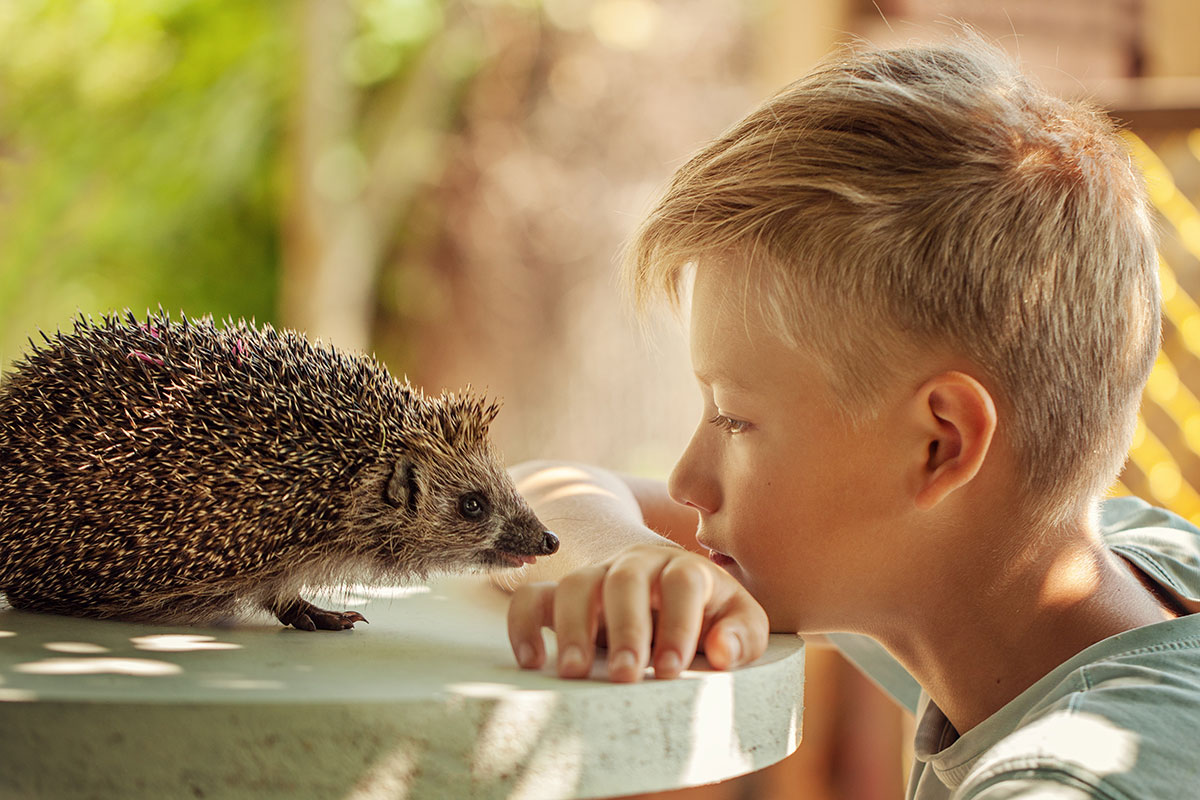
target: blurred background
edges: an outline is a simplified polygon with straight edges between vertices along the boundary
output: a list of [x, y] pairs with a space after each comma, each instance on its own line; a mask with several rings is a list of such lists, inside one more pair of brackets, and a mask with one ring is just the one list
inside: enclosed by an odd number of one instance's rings
[[[693, 151], [842, 41], [858, 37], [883, 45], [943, 38], [963, 19], [998, 41], [1059, 93], [1090, 97], [1124, 123], [1161, 216], [1165, 323], [1163, 353], [1150, 384], [1130, 464], [1116, 492], [1133, 492], [1200, 520], [1200, 266], [1200, 9], [1193, 0], [349, 0], [247, 3], [234, 0], [0, 0], [0, 365], [8, 366], [38, 331], [69, 326], [75, 314], [146, 308], [264, 320], [379, 356], [394, 371], [433, 391], [472, 384], [506, 400], [493, 434], [510, 461], [545, 456], [584, 460], [644, 475], [665, 476], [699, 415], [681, 328], [667, 316], [641, 328], [621, 303], [612, 272], [621, 243], [673, 170]], [[888, 800], [901, 797], [908, 721], [866, 681], [830, 653], [809, 655], [804, 741], [796, 756], [762, 773], [669, 797]]]

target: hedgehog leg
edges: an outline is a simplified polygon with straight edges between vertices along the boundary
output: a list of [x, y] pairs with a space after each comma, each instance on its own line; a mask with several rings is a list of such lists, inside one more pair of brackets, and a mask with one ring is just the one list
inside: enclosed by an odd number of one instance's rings
[[290, 600], [277, 600], [268, 608], [284, 626], [290, 625], [300, 630], [313, 631], [318, 629], [329, 630], [341, 630], [353, 628], [354, 622], [368, 622], [361, 614], [352, 611], [342, 612], [329, 611], [319, 608], [298, 597]]

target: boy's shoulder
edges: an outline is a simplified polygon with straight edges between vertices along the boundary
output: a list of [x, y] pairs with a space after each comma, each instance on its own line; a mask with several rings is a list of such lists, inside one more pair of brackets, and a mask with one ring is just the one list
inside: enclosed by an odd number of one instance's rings
[[[1190, 615], [1126, 632], [1101, 642], [1070, 660], [1051, 687], [1043, 687], [1033, 705], [1012, 722], [1013, 728], [971, 762], [954, 797], [975, 800], [996, 800], [1011, 796], [1019, 782], [1057, 788], [1050, 797], [1124, 799], [1192, 796], [1200, 785], [1200, 757], [1190, 745], [1200, 721], [1200, 615]], [[961, 743], [984, 731], [972, 730]]]
[[[1004, 800], [1033, 797], [1046, 800], [1131, 800], [1199, 796], [1200, 758], [1192, 744], [1200, 718], [1200, 612], [1125, 632], [1096, 643], [1059, 666], [987, 720], [961, 736], [903, 668], [875, 641], [849, 633], [828, 636], [846, 654], [918, 717], [911, 795], [914, 800]], [[1133, 497], [1109, 499], [1100, 510], [1100, 532], [1109, 548], [1134, 563], [1180, 605], [1200, 610], [1200, 529], [1178, 516]]]
[[[1099, 797], [1108, 800], [1194, 796], [1200, 784], [1200, 758], [1189, 744], [1200, 721], [1200, 614], [1191, 614], [1128, 631], [1096, 643], [1061, 665], [988, 720], [950, 743], [944, 716], [922, 696], [917, 736], [918, 800], [953, 796], [957, 800], [1000, 800], [1030, 796], [1076, 800]], [[1182, 606], [1200, 610], [1200, 529], [1180, 517], [1131, 497], [1107, 501], [1101, 512], [1100, 529], [1108, 547], [1133, 562]]]

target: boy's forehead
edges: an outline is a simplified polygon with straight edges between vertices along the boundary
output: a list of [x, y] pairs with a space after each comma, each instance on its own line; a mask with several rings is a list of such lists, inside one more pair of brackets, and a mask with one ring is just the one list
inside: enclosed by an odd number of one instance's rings
[[736, 264], [721, 261], [706, 264], [695, 271], [691, 279], [690, 325], [692, 339], [717, 336], [732, 337], [749, 346], [757, 346], [782, 343], [780, 333], [768, 320], [769, 314], [768, 290], [764, 288], [762, 279]]
[[768, 324], [757, 291], [729, 269], [697, 269], [694, 279], [690, 315], [689, 337], [693, 368], [699, 380], [707, 384], [719, 382], [728, 386], [751, 389], [760, 384], [761, 373], [766, 366], [773, 365], [777, 370], [799, 367], [802, 353], [781, 340]]

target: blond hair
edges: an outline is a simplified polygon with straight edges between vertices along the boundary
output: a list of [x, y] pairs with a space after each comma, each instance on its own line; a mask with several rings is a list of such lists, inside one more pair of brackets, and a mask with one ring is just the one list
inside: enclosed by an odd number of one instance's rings
[[1071, 513], [1106, 489], [1119, 473], [1133, 433], [1139, 399], [1159, 344], [1159, 297], [1154, 240], [1141, 178], [1112, 123], [1099, 110], [1053, 97], [1026, 76], [1001, 52], [972, 35], [951, 44], [878, 51], [847, 48], [790, 85], [694, 156], [676, 174], [626, 252], [624, 275], [639, 307], [661, 291], [678, 301], [687, 264], [704, 265], [729, 253], [763, 287], [761, 312], [781, 338], [816, 355], [851, 419], [866, 419], [894, 371], [896, 349], [948, 348], [975, 363], [1002, 408], [1001, 424], [1021, 468], [1024, 496], [1041, 510]]

